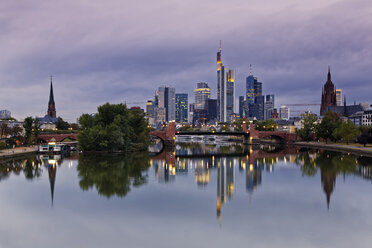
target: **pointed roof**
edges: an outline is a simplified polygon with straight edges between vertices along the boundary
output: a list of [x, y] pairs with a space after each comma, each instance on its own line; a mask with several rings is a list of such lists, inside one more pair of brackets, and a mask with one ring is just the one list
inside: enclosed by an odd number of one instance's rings
[[51, 74], [51, 80], [50, 91], [49, 104], [55, 104], [54, 99], [53, 89], [52, 78], [53, 77]]

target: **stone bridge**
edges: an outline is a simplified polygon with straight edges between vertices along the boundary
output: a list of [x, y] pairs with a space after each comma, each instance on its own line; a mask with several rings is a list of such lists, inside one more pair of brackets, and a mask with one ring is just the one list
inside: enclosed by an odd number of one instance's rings
[[246, 123], [247, 122], [243, 121], [243, 132], [222, 132], [200, 131], [188, 131], [176, 132], [175, 122], [169, 122], [167, 130], [158, 131], [154, 131], [150, 132], [150, 135], [155, 136], [161, 139], [165, 147], [166, 146], [175, 146], [175, 136], [178, 135], [220, 135], [229, 136], [227, 135], [236, 136], [243, 136], [243, 140], [244, 144], [251, 144], [263, 139], [268, 138], [273, 138], [284, 143], [292, 143], [298, 139], [296, 134], [289, 133], [281, 131], [263, 131], [255, 130], [253, 123], [251, 121], [249, 131], [247, 128]]
[[66, 134], [39, 134], [37, 138], [38, 138], [38, 140], [48, 143], [49, 142], [62, 142], [67, 139], [73, 140], [77, 140], [77, 133], [70, 133]]

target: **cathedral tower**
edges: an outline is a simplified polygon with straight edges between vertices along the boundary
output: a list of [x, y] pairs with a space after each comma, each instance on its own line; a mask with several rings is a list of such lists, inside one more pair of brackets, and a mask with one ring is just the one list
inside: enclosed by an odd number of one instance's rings
[[51, 117], [56, 118], [56, 112], [54, 99], [53, 88], [52, 79], [52, 75], [51, 77], [50, 94], [48, 106], [47, 115]]
[[320, 111], [320, 115], [323, 115], [326, 108], [326, 107], [331, 106], [335, 106], [337, 105], [336, 98], [336, 90], [334, 85], [331, 80], [331, 76], [330, 69], [329, 67], [327, 81], [324, 86], [322, 91], [321, 106]]

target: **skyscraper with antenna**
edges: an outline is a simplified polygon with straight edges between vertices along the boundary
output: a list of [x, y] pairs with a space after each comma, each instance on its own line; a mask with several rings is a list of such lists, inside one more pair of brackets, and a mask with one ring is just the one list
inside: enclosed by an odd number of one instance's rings
[[220, 122], [231, 122], [231, 117], [234, 113], [235, 95], [235, 71], [226, 69], [222, 62], [222, 51], [221, 40], [219, 50], [217, 53], [217, 115]]

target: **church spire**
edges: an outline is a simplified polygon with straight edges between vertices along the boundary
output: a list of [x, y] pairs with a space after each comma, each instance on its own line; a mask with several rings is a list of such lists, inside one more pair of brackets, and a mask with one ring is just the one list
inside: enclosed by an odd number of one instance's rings
[[49, 104], [55, 104], [54, 101], [53, 86], [52, 80], [53, 76], [51, 74], [51, 78], [50, 91]]
[[53, 76], [51, 74], [51, 76], [50, 93], [48, 105], [47, 115], [51, 117], [56, 118], [56, 111], [54, 98], [53, 89], [53, 85], [52, 80]]
[[331, 78], [330, 65], [328, 69], [328, 74], [327, 81], [331, 81]]

